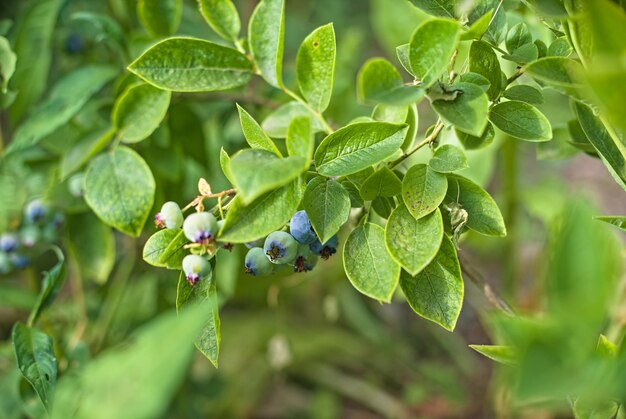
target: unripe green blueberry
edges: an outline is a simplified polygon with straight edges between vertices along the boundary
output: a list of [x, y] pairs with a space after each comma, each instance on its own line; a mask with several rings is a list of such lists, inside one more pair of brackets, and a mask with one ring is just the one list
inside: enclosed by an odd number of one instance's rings
[[264, 249], [265, 253], [271, 262], [277, 264], [291, 264], [295, 259], [298, 248], [298, 242], [288, 233], [281, 231], [276, 231], [267, 236], [264, 245]]
[[318, 240], [317, 240], [309, 245], [311, 251], [316, 254], [321, 256], [325, 260], [334, 254], [335, 254], [338, 246], [338, 239], [337, 235], [332, 236], [327, 242], [323, 244]]
[[162, 205], [160, 212], [155, 215], [155, 223], [157, 227], [161, 228], [174, 229], [178, 229], [182, 227], [184, 218], [182, 211], [177, 203], [172, 201], [168, 201]]
[[187, 280], [191, 285], [195, 285], [198, 281], [206, 277], [210, 274], [212, 269], [210, 263], [205, 257], [197, 255], [191, 254], [184, 257], [182, 263], [182, 267], [185, 274]]
[[255, 247], [250, 249], [246, 255], [244, 264], [245, 268], [245, 272], [254, 276], [263, 276], [270, 275], [274, 269], [274, 265], [270, 262], [263, 249], [259, 247]]
[[209, 242], [213, 241], [218, 230], [217, 221], [214, 215], [208, 212], [200, 212], [191, 214], [183, 221], [183, 230], [186, 237], [191, 241], [195, 243], [201, 243], [206, 244]]
[[290, 233], [299, 243], [304, 244], [309, 244], [313, 242], [317, 239], [317, 235], [313, 229], [307, 214], [304, 210], [295, 213], [292, 217], [290, 221]]
[[68, 181], [68, 189], [71, 195], [77, 198], [83, 197], [83, 187], [84, 173], [79, 173], [72, 176]]
[[294, 264], [294, 272], [306, 272], [310, 271], [314, 268], [318, 261], [318, 256], [313, 253], [310, 249], [308, 245], [301, 244], [299, 245], [296, 257]]
[[34, 225], [27, 225], [21, 228], [20, 235], [20, 240], [23, 246], [28, 247], [32, 247], [40, 241], [41, 237], [41, 233], [38, 227]]

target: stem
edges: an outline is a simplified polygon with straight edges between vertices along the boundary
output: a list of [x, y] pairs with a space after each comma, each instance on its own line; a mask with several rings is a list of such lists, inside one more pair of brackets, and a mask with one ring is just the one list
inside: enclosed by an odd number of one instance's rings
[[196, 206], [200, 203], [206, 198], [220, 198], [220, 203], [217, 207], [221, 208], [221, 198], [225, 196], [233, 196], [237, 193], [235, 189], [230, 189], [219, 192], [205, 195], [199, 195], [182, 209], [183, 213], [190, 208]]
[[508, 232], [508, 236], [504, 250], [505, 254], [504, 289], [507, 296], [515, 302], [519, 280], [518, 263], [518, 247], [517, 232], [518, 210], [518, 167], [517, 142], [510, 139], [503, 146], [502, 150], [503, 154], [502, 165], [503, 190], [505, 202], [505, 220]]
[[421, 142], [416, 145], [413, 149], [408, 152], [405, 152], [402, 156], [395, 160], [389, 163], [389, 168], [393, 169], [413, 154], [436, 139], [444, 127], [443, 123], [439, 120], [436, 125], [432, 133], [428, 136]]
[[327, 134], [331, 134], [334, 130], [332, 128], [328, 123], [321, 113], [312, 108], [307, 102], [294, 92], [287, 88], [283, 86], [282, 88], [283, 92], [297, 101], [303, 105], [321, 122], [324, 127], [324, 129]]
[[461, 269], [467, 278], [476, 286], [483, 291], [484, 294], [488, 301], [497, 309], [501, 311], [508, 316], [513, 317], [515, 314], [511, 307], [500, 297], [497, 294], [485, 280], [480, 273], [471, 266], [466, 257], [460, 254], [459, 253], [459, 258]]
[[516, 80], [524, 74], [524, 69], [523, 67], [519, 67], [516, 72], [512, 76], [507, 79], [507, 86], [514, 82]]

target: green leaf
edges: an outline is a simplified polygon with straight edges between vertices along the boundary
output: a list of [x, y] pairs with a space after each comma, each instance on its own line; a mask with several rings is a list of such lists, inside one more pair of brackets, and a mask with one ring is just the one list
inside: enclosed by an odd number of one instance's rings
[[468, 24], [473, 25], [481, 19], [492, 10], [494, 11], [486, 31], [482, 38], [496, 45], [500, 45], [504, 39], [506, 33], [507, 23], [506, 7], [501, 7], [501, 4], [499, 0], [476, 0], [473, 2], [474, 6], [469, 14], [468, 19]]
[[429, 167], [433, 170], [440, 173], [449, 173], [461, 170], [468, 167], [467, 159], [464, 152], [459, 148], [448, 143], [437, 148], [433, 156], [428, 163]]
[[448, 183], [445, 175], [436, 172], [424, 164], [417, 164], [409, 169], [405, 175], [402, 182], [402, 194], [405, 205], [414, 218], [419, 219], [434, 211], [441, 203], [445, 197]]
[[383, 302], [390, 302], [399, 281], [400, 267], [390, 255], [385, 245], [384, 230], [378, 225], [370, 223], [365, 223], [354, 229], [344, 245], [343, 258], [344, 269], [349, 280], [357, 290], [367, 296]]
[[230, 172], [230, 157], [223, 147], [220, 150], [220, 168], [221, 168], [224, 175], [228, 180], [231, 184], [233, 183], [232, 176]]
[[448, 186], [444, 204], [451, 205], [458, 203], [468, 214], [467, 227], [479, 233], [489, 236], [505, 237], [507, 233], [505, 224], [499, 208], [494, 200], [485, 190], [475, 183], [468, 179], [459, 175], [448, 174]]
[[288, 129], [286, 140], [286, 146], [289, 156], [296, 156], [304, 158], [305, 162], [304, 170], [308, 169], [313, 158], [315, 141], [311, 126], [311, 118], [299, 116], [293, 119]]
[[227, 40], [236, 41], [240, 31], [240, 19], [236, 8], [231, 0], [198, 0], [199, 10], [205, 20], [214, 31], [220, 36]]
[[230, 174], [239, 197], [244, 204], [248, 204], [263, 194], [282, 186], [292, 181], [302, 173], [306, 165], [304, 157], [294, 156], [281, 158], [270, 152], [264, 150], [254, 149], [244, 149], [235, 154], [230, 161]]
[[510, 101], [497, 104], [491, 110], [489, 118], [494, 125], [504, 132], [516, 138], [534, 142], [549, 141], [552, 137], [552, 130], [549, 120], [536, 108], [526, 103], [518, 101]]
[[47, 100], [40, 103], [24, 123], [19, 126], [14, 135], [13, 140], [6, 149], [7, 154], [27, 148], [36, 144], [43, 138], [65, 124], [82, 109], [89, 99], [117, 75], [118, 70], [112, 66], [88, 65], [78, 69], [64, 77], [54, 86]]
[[72, 147], [69, 151], [62, 156], [61, 161], [61, 170], [60, 177], [63, 180], [80, 168], [94, 156], [103, 150], [112, 140], [116, 132], [114, 128], [110, 127], [106, 127], [88, 133], [76, 143]]
[[483, 15], [472, 23], [470, 27], [462, 34], [460, 39], [463, 41], [470, 40], [480, 40], [488, 30], [493, 18], [494, 13], [494, 9], [490, 9], [487, 13]]
[[622, 230], [626, 231], [626, 216], [597, 216], [593, 218], [595, 219], [612, 225]]
[[405, 105], [414, 103], [420, 100], [425, 94], [425, 90], [419, 87], [413, 86], [405, 86], [402, 77], [398, 71], [390, 62], [383, 58], [372, 58], [365, 63], [357, 75], [357, 95], [360, 102], [366, 102], [383, 103], [391, 105]]
[[446, 19], [437, 18], [435, 19], [427, 20], [418, 27], [411, 37], [409, 54], [412, 73], [419, 79], [424, 87], [428, 87], [438, 80], [446, 70], [458, 43], [460, 34], [458, 21]]
[[626, 188], [626, 146], [621, 142], [610, 134], [600, 119], [594, 115], [590, 107], [575, 101], [573, 107], [584, 133], [593, 146], [601, 156], [605, 165], [616, 180], [625, 190]]
[[[92, 418], [151, 418], [167, 416], [167, 408], [180, 387], [189, 367], [194, 350], [192, 344], [206, 321], [204, 315], [207, 309], [205, 305], [194, 305], [177, 313], [170, 311], [161, 315], [144, 326], [122, 345], [118, 345], [105, 351], [96, 358], [91, 360], [75, 374], [67, 374], [58, 382], [52, 419], [64, 419], [73, 417]], [[132, 370], [132, 377], [127, 376]], [[129, 378], [120, 380], [124, 376]]]
[[414, 277], [403, 270], [400, 280], [400, 285], [412, 309], [419, 315], [440, 325], [450, 331], [454, 330], [463, 303], [464, 289], [463, 281], [455, 247], [447, 236], [444, 236], [439, 251], [433, 261]]
[[282, 63], [284, 44], [284, 0], [261, 0], [255, 9], [250, 19], [249, 26], [249, 42], [251, 53], [262, 76], [270, 84], [279, 88], [283, 86], [282, 77]]
[[206, 320], [195, 340], [195, 345], [200, 352], [210, 360], [217, 369], [221, 338], [219, 310], [217, 295], [216, 281], [213, 277], [213, 272], [208, 278], [204, 278], [197, 284], [193, 286], [188, 282], [183, 274], [180, 275], [177, 290], [176, 307], [178, 311], [189, 305], [196, 304], [204, 307], [206, 311], [204, 315]]
[[542, 104], [544, 100], [542, 92], [534, 87], [527, 85], [516, 85], [509, 88], [504, 92], [503, 96], [508, 99], [518, 101], [525, 102], [533, 105], [537, 105]]
[[550, 87], [556, 90], [574, 97], [580, 96], [577, 91], [580, 87], [580, 81], [584, 72], [582, 65], [575, 60], [563, 57], [546, 57], [532, 62], [525, 67], [525, 73], [531, 76], [537, 80], [545, 83]]
[[416, 220], [404, 205], [399, 205], [391, 214], [388, 220], [385, 231], [385, 239], [388, 251], [395, 260], [408, 272], [414, 276], [430, 264], [438, 252], [442, 241], [444, 232], [441, 212], [438, 209], [424, 217]]
[[16, 66], [17, 58], [16, 54], [12, 50], [8, 40], [4, 37], [0, 35], [0, 91], [3, 93], [7, 93], [8, 83], [15, 71]]
[[296, 72], [298, 85], [303, 96], [313, 109], [319, 112], [323, 112], [329, 105], [332, 93], [334, 80], [336, 55], [336, 45], [334, 28], [332, 23], [318, 28], [309, 35], [303, 42], [298, 51], [296, 63]]
[[86, 212], [79, 214], [74, 214], [68, 217], [67, 223], [67, 227], [69, 239], [69, 247], [73, 257], [76, 261], [83, 279], [91, 279], [100, 284], [105, 283], [109, 276], [114, 266], [115, 260], [115, 239], [112, 230], [107, 226], [102, 223], [90, 212]]
[[55, 299], [59, 290], [63, 284], [66, 278], [66, 268], [64, 259], [62, 254], [57, 248], [57, 254], [59, 260], [50, 271], [45, 272], [40, 291], [36, 303], [32, 309], [28, 321], [29, 326], [34, 325], [40, 315]]
[[407, 119], [410, 106], [405, 105], [401, 106], [388, 105], [384, 104], [377, 104], [372, 112], [372, 118], [377, 121], [386, 122], [397, 124], [403, 124]]
[[444, 121], [453, 125], [459, 130], [478, 137], [485, 129], [489, 112], [489, 101], [487, 96], [483, 90], [478, 86], [470, 83], [459, 83], [452, 86], [454, 89], [458, 89], [458, 94], [454, 100], [446, 100], [444, 99], [434, 100], [431, 105], [434, 109]]
[[342, 128], [329, 135], [321, 142], [316, 151], [315, 156], [316, 167], [319, 173], [326, 176], [342, 176], [355, 173], [390, 157], [399, 150], [406, 136], [408, 129], [407, 125], [398, 125], [380, 122], [366, 122], [352, 124]]
[[451, 18], [455, 18], [456, 1], [452, 0], [410, 0], [412, 4], [430, 15], [447, 17]]
[[127, 67], [131, 72], [153, 85], [161, 89], [184, 92], [190, 92], [224, 90], [244, 85], [250, 80], [253, 68], [251, 63], [246, 56], [236, 50], [200, 39], [175, 37], [164, 40], [151, 47]]
[[148, 84], [142, 83], [130, 87], [120, 96], [116, 102], [112, 112], [112, 121], [117, 130], [117, 135], [121, 137], [123, 142], [130, 143], [135, 143], [143, 140], [150, 136], [158, 127], [165, 116], [169, 106], [171, 96], [171, 92], [158, 89]]
[[236, 197], [226, 216], [225, 222], [219, 237], [220, 241], [235, 243], [243, 243], [255, 240], [283, 227], [297, 210], [303, 193], [301, 181], [297, 179], [291, 183], [267, 194], [257, 199], [247, 206], [243, 204], [240, 197]]
[[565, 8], [563, 4], [563, 0], [528, 0], [528, 2], [535, 10], [537, 12], [542, 15], [554, 18], [559, 18], [566, 17], [567, 13]]
[[617, 357], [619, 353], [619, 349], [617, 345], [609, 340], [606, 336], [601, 334], [599, 337], [596, 348], [596, 353], [605, 358], [613, 358]]
[[407, 43], [396, 47], [396, 55], [400, 63], [405, 70], [410, 74], [413, 74], [410, 66], [410, 56], [409, 58], [410, 45]]
[[510, 54], [517, 50], [521, 47], [527, 44], [532, 44], [533, 40], [530, 32], [526, 23], [520, 22], [509, 29], [506, 38], [506, 47]]
[[553, 41], [550, 45], [547, 52], [547, 56], [558, 57], [569, 57], [572, 53], [572, 48], [566, 38], [567, 37], [560, 37]]
[[[503, 59], [515, 62], [519, 64], [525, 64], [537, 60], [539, 52], [537, 45], [533, 43], [529, 43], [520, 47], [514, 51], [510, 54], [503, 54], [502, 57]], [[506, 85], [506, 83], [503, 79], [502, 87]]]
[[489, 99], [493, 101], [498, 98], [502, 89], [503, 89], [500, 64], [497, 56], [491, 47], [486, 43], [482, 41], [474, 41], [470, 47], [469, 64], [469, 69], [471, 72], [479, 74], [486, 78], [490, 83], [490, 87], [487, 92]]
[[339, 182], [349, 194], [352, 209], [353, 208], [358, 208], [363, 206], [363, 201], [360, 195], [359, 190], [354, 183], [349, 180], [344, 178], [344, 179], [339, 180]]
[[47, 410], [51, 407], [53, 393], [56, 385], [57, 373], [57, 364], [54, 352], [52, 340], [49, 336], [35, 328], [26, 326], [18, 321], [13, 328], [12, 335], [12, 340], [19, 369], [23, 376], [30, 384], [34, 389]]
[[484, 92], [488, 92], [491, 85], [490, 81], [482, 75], [477, 73], [468, 72], [463, 74], [459, 77], [459, 81], [461, 82], [474, 84], [480, 87]]
[[183, 0], [138, 0], [137, 7], [137, 14], [142, 24], [153, 37], [164, 37], [169, 36], [176, 32], [181, 22], [183, 9]]
[[[186, 254], [186, 249], [183, 248], [188, 242], [182, 230], [179, 230], [176, 235], [165, 248], [164, 248], [159, 257], [158, 263], [162, 266], [166, 267], [170, 266], [177, 269], [180, 269], [180, 265], [178, 261], [179, 257], [182, 265], [182, 259]], [[180, 256], [182, 253], [182, 257]]]
[[346, 223], [350, 214], [351, 205], [350, 198], [348, 193], [341, 184], [334, 180], [328, 180], [319, 176], [314, 178], [308, 183], [304, 193], [303, 205], [313, 228], [321, 242], [325, 243]]
[[510, 346], [496, 345], [469, 345], [469, 347], [484, 356], [492, 360], [500, 363], [505, 365], [509, 365], [513, 366], [517, 364], [517, 359], [514, 348]]
[[126, 234], [138, 237], [148, 217], [153, 204], [156, 186], [152, 173], [143, 159], [134, 151], [125, 147], [119, 147], [114, 150], [103, 154], [90, 162], [86, 173], [84, 182], [85, 200], [99, 218], [107, 224], [112, 226]]
[[286, 103], [269, 114], [262, 123], [263, 130], [272, 138], [286, 138], [289, 125], [297, 117], [306, 117], [311, 119], [313, 133], [322, 132], [326, 129], [321, 122], [304, 104], [294, 101]]
[[[144, 246], [142, 256], [145, 262], [153, 266], [179, 270], [182, 269], [182, 260], [187, 254], [183, 247], [187, 242], [181, 230], [165, 229], [153, 234], [147, 241]], [[168, 249], [174, 250], [171, 254], [162, 261], [160, 260]]]
[[486, 147], [492, 143], [495, 137], [495, 130], [492, 124], [488, 123], [485, 129], [481, 135], [477, 137], [455, 130], [455, 133], [460, 142], [466, 150], [473, 150], [480, 149]]
[[360, 189], [360, 193], [362, 198], [367, 201], [371, 201], [377, 197], [392, 197], [398, 195], [402, 192], [402, 184], [400, 180], [387, 166], [384, 166], [375, 172], [364, 181]]
[[253, 148], [265, 150], [273, 153], [281, 157], [282, 155], [274, 143], [254, 119], [248, 113], [248, 112], [237, 104], [237, 107], [244, 136], [249, 145]]

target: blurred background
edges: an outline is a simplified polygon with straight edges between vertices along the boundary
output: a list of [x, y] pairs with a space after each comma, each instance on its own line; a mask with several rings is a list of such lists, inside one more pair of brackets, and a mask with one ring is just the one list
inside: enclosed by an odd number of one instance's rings
[[[360, 295], [347, 281], [338, 256], [321, 263], [312, 273], [256, 278], [243, 273], [244, 248], [236, 246], [232, 251], [218, 254], [216, 277], [220, 295], [222, 344], [218, 370], [196, 350], [190, 366], [179, 373], [180, 384], [161, 416], [171, 418], [349, 418], [416, 417], [423, 418], [568, 417], [567, 412], [554, 414], [542, 408], [520, 408], [516, 413], [503, 401], [495, 364], [470, 349], [467, 345], [492, 343], [484, 316], [493, 308], [482, 292], [466, 278], [466, 301], [454, 334], [416, 316], [399, 294], [390, 305], [382, 305]], [[151, 267], [141, 260], [142, 246], [155, 227], [148, 225], [139, 241], [107, 230], [108, 241], [87, 258], [76, 247], [90, 246], [89, 236], [81, 236], [81, 227], [96, 221], [80, 197], [70, 193], [72, 176], [59, 181], [64, 162], [62, 156], [93, 134], [106, 130], [114, 97], [134, 80], [123, 68], [155, 41], [138, 23], [134, 0], [62, 0], [55, 18], [50, 0], [1, 0], [0, 26], [18, 52], [18, 64], [30, 69], [16, 72], [14, 86], [40, 83], [40, 89], [1, 112], [0, 121], [5, 140], [58, 79], [72, 70], [93, 62], [119, 65], [120, 77], [91, 100], [77, 116], [17, 162], [1, 162], [0, 173], [14, 178], [13, 189], [2, 190], [3, 231], [18, 226], [22, 207], [30, 198], [43, 195], [68, 220], [53, 239], [69, 252], [69, 279], [41, 324], [57, 345], [60, 374], [87, 364], [109, 348], [125, 344], [133, 331], [175, 306], [178, 273]], [[521, 312], [540, 312], [544, 305], [547, 248], [562, 211], [575, 194], [601, 214], [626, 214], [626, 199], [599, 159], [570, 148], [543, 147], [499, 136], [493, 145], [478, 151], [467, 151], [471, 167], [463, 174], [486, 186], [502, 209], [510, 236], [503, 239], [481, 237], [469, 231], [461, 244], [461, 253], [504, 300]], [[211, 94], [174, 94], [165, 123], [147, 140], [136, 146], [157, 177], [155, 209], [169, 199], [185, 204], [193, 199], [200, 176], [209, 180], [215, 192], [228, 187], [218, 164], [220, 147], [231, 153], [245, 145], [234, 103], [238, 102], [260, 121], [289, 99], [257, 78], [245, 89]], [[328, 120], [337, 127], [370, 112], [373, 108], [356, 104], [355, 75], [368, 57], [384, 56], [398, 65], [394, 47], [406, 43], [425, 16], [405, 0], [287, 0], [284, 69], [286, 85], [295, 86], [295, 56], [300, 42], [316, 27], [333, 21], [337, 37], [337, 74]], [[10, 340], [11, 325], [26, 318], [38, 291], [40, 273], [54, 265], [54, 256], [48, 252], [37, 258], [29, 269], [0, 277], [0, 418], [40, 417], [41, 411], [19, 377]], [[567, 97], [544, 88], [545, 102], [540, 108], [549, 117], [557, 135], [569, 136], [568, 123], [573, 117]], [[178, 33], [220, 42], [199, 15], [195, 1], [185, 0], [183, 18]], [[514, 17], [526, 17], [536, 37], [552, 36], [519, 1], [506, 2]], [[420, 134], [437, 120], [426, 104], [419, 107]], [[256, 0], [234, 0], [243, 22], [247, 22]], [[155, 361], [147, 355], [131, 367], [140, 370]], [[44, 25], [50, 26], [49, 39], [39, 36]], [[37, 66], [49, 54], [50, 69]], [[159, 345], [175, 347], [176, 343], [165, 338]], [[456, 142], [452, 131], [445, 134], [445, 141]], [[80, 164], [68, 171], [80, 175]], [[20, 399], [32, 400], [23, 407]], [[510, 62], [506, 72], [516, 70]], [[340, 245], [347, 238], [340, 232]]]

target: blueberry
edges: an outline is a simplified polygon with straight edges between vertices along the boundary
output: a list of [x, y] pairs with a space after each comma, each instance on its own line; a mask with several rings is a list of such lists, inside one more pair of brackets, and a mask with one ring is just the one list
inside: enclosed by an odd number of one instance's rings
[[178, 229], [183, 226], [183, 214], [178, 204], [172, 201], [168, 201], [162, 205], [160, 212], [156, 214], [155, 219], [155, 223], [158, 228]]
[[53, 217], [52, 222], [52, 226], [57, 230], [61, 228], [65, 223], [65, 215], [62, 213], [56, 213]]
[[267, 236], [264, 245], [264, 249], [265, 253], [272, 263], [279, 264], [291, 264], [295, 259], [298, 248], [298, 244], [291, 234], [281, 231], [276, 231]]
[[12, 264], [12, 265], [18, 269], [24, 269], [30, 265], [30, 260], [27, 256], [15, 253], [10, 255], [10, 260]]
[[245, 268], [245, 272], [254, 276], [264, 276], [269, 275], [273, 272], [274, 266], [269, 260], [265, 253], [263, 249], [259, 247], [252, 247], [246, 255], [244, 264]]
[[75, 54], [79, 53], [83, 51], [85, 46], [85, 42], [81, 36], [75, 33], [71, 33], [68, 37], [65, 42], [65, 49], [67, 53], [71, 54]]
[[308, 245], [299, 245], [296, 257], [294, 264], [294, 272], [307, 272], [312, 270], [316, 265], [318, 260], [318, 256], [312, 253]]
[[207, 244], [212, 241], [213, 241], [218, 230], [217, 221], [213, 214], [206, 212], [192, 213], [183, 221], [183, 230], [186, 237], [191, 241], [195, 243], [200, 243]]
[[332, 236], [327, 242], [323, 244], [318, 240], [317, 240], [309, 245], [311, 251], [316, 254], [321, 256], [325, 260], [331, 256], [336, 253], [338, 245], [338, 239], [337, 235]]
[[264, 237], [253, 241], [245, 243], [245, 246], [250, 249], [256, 247], [263, 247], [265, 241], [265, 237]]
[[304, 210], [295, 213], [292, 217], [290, 221], [290, 233], [299, 243], [304, 244], [309, 244], [315, 241], [317, 237], [311, 225], [309, 218]]
[[27, 225], [22, 228], [20, 232], [20, 240], [22, 244], [26, 247], [33, 247], [41, 238], [41, 233], [38, 227], [34, 225]]
[[38, 222], [44, 219], [48, 212], [48, 208], [41, 199], [35, 199], [27, 204], [25, 211], [25, 215], [27, 219], [31, 222]]
[[187, 280], [191, 285], [195, 285], [198, 281], [206, 277], [210, 274], [212, 269], [210, 264], [208, 260], [204, 257], [197, 255], [186, 255], [182, 262], [182, 267], [185, 274]]
[[18, 242], [17, 238], [14, 234], [8, 233], [1, 235], [0, 238], [0, 251], [7, 252], [11, 252], [17, 248], [18, 246]]
[[10, 272], [12, 268], [12, 266], [9, 255], [5, 253], [0, 251], [0, 274], [6, 274]]

